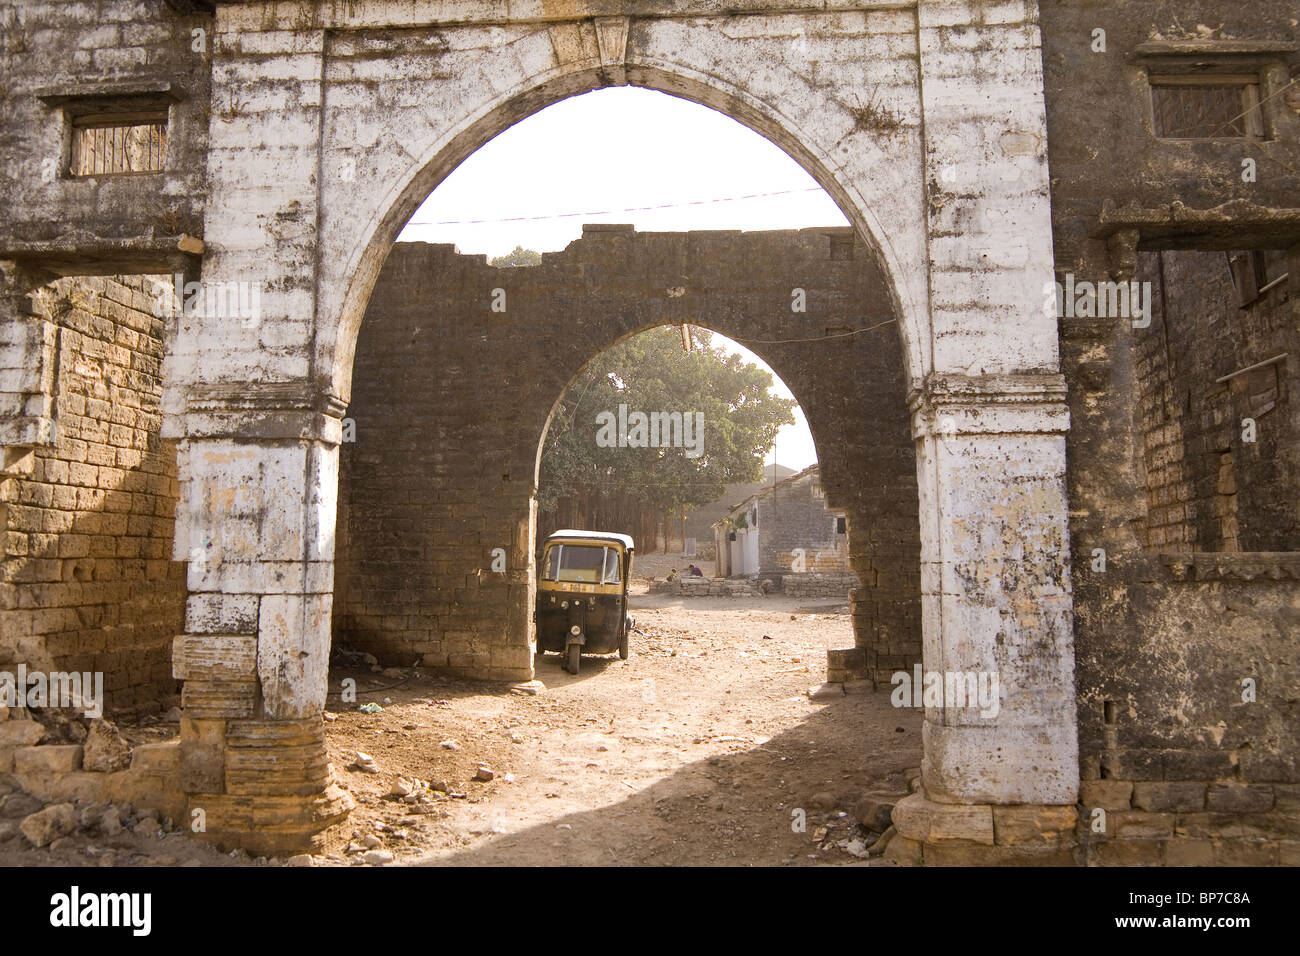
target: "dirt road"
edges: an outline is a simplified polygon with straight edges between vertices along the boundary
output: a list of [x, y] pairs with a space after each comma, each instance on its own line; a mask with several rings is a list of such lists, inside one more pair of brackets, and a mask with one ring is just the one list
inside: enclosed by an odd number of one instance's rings
[[[331, 673], [332, 692], [347, 675], [359, 681], [357, 705], [331, 702], [330, 752], [339, 776], [358, 801], [349, 832], [339, 833], [320, 863], [345, 866], [360, 861], [363, 844], [402, 863], [425, 865], [649, 865], [859, 863], [839, 846], [855, 836], [854, 805], [863, 790], [905, 791], [908, 770], [920, 764], [920, 713], [891, 708], [886, 692], [810, 701], [806, 691], [824, 676], [826, 649], [853, 645], [845, 606], [780, 598], [683, 600], [642, 594], [632, 601], [637, 628], [630, 659], [585, 657], [578, 677], [565, 673], [556, 654], [539, 657], [536, 676], [547, 686], [536, 696], [468, 683], [415, 678], [393, 687], [396, 678], [362, 671]], [[390, 794], [398, 777], [436, 785], [424, 802], [407, 803]], [[377, 773], [356, 768], [357, 750], [373, 756]], [[474, 781], [480, 763], [491, 767], [492, 781]], [[380, 702], [382, 713], [360, 713], [358, 703]]]

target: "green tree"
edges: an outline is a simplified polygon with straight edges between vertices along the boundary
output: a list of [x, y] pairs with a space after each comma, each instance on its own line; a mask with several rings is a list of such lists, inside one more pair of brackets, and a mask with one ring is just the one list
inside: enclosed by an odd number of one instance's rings
[[[792, 424], [794, 401], [772, 394], [773, 375], [765, 370], [711, 345], [712, 333], [691, 328], [692, 349], [686, 352], [678, 327], [660, 327], [631, 337], [593, 360], [571, 385], [554, 414], [544, 443], [538, 506], [550, 512], [562, 497], [628, 494], [648, 510], [663, 512], [689, 509], [719, 499], [728, 483], [759, 481], [764, 460], [782, 426]], [[698, 457], [687, 456], [687, 447], [600, 447], [597, 440], [601, 412], [617, 414], [620, 403], [630, 411], [703, 413], [703, 436]]]
[[489, 260], [489, 265], [496, 267], [523, 267], [540, 265], [542, 261], [541, 253], [531, 250], [527, 250], [518, 244], [513, 251], [506, 255], [493, 258]]

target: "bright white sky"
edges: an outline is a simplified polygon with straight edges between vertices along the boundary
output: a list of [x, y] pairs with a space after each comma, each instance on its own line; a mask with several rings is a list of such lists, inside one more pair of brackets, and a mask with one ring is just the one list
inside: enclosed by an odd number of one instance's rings
[[[583, 223], [633, 223], [639, 231], [683, 231], [695, 229], [786, 229], [849, 224], [832, 200], [793, 159], [755, 132], [714, 110], [654, 91], [621, 86], [567, 99], [527, 118], [488, 142], [445, 179], [416, 212], [397, 241], [453, 242], [463, 254], [503, 255], [519, 246], [538, 251], [558, 251], [580, 236]], [[782, 430], [769, 459], [799, 470], [817, 461], [803, 412], [796, 410], [796, 425]], [[766, 368], [765, 363], [735, 343], [715, 335], [715, 342]], [[778, 377], [773, 391], [792, 397]]]

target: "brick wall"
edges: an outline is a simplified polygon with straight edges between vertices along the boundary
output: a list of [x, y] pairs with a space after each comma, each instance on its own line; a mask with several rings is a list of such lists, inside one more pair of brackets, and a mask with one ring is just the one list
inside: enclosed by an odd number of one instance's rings
[[0, 570], [0, 666], [103, 672], [107, 707], [113, 712], [154, 708], [177, 691], [170, 667], [171, 640], [182, 630], [185, 589], [183, 566], [170, 560], [178, 488], [174, 445], [159, 440], [164, 320], [151, 315], [153, 285], [146, 277], [62, 279], [45, 290], [50, 316], [58, 331], [55, 442], [22, 454], [10, 448], [0, 486], [0, 529], [4, 534]]
[[[1153, 283], [1153, 324], [1136, 335], [1147, 485], [1146, 545], [1160, 552], [1233, 551], [1287, 551], [1300, 549], [1300, 510], [1293, 492], [1300, 462], [1296, 407], [1291, 398], [1300, 348], [1286, 281], [1242, 307], [1224, 252], [1157, 252], [1140, 254], [1140, 279]], [[1282, 354], [1289, 357], [1222, 383], [1219, 379]], [[1243, 439], [1243, 420], [1255, 420], [1254, 441]]]
[[[889, 310], [882, 280], [847, 228], [793, 232], [638, 234], [622, 227], [595, 227], [562, 253], [547, 254], [538, 267], [498, 270], [445, 246], [397, 244], [381, 274], [360, 332], [349, 417], [356, 423], [356, 441], [342, 446], [334, 638], [401, 664], [416, 658], [446, 671], [511, 676], [527, 665], [527, 648], [519, 645], [531, 626], [532, 505], [538, 450], [552, 407], [584, 363], [628, 334], [683, 317], [742, 341], [749, 339], [801, 402], [817, 445], [826, 500], [849, 517], [849, 553], [854, 569], [871, 575], [861, 588], [859, 640], [876, 646], [884, 637], [919, 654], [919, 538], [914, 460], [896, 330], [889, 324], [868, 333], [813, 342], [787, 342], [880, 323]], [[806, 289], [808, 312], [791, 313], [794, 287]], [[491, 572], [494, 548], [508, 554], [508, 572]], [[493, 289], [505, 289], [507, 312], [492, 313]]]

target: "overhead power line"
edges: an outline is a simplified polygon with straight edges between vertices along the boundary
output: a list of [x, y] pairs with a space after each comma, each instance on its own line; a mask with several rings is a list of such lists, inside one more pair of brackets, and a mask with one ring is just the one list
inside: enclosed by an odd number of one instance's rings
[[426, 221], [411, 219], [406, 225], [471, 225], [553, 220], [566, 218], [602, 216], [625, 213], [653, 211], [740, 201], [824, 191], [819, 187], [804, 188], [689, 201], [637, 207], [628, 207], [617, 209], [597, 210], [489, 219]]

